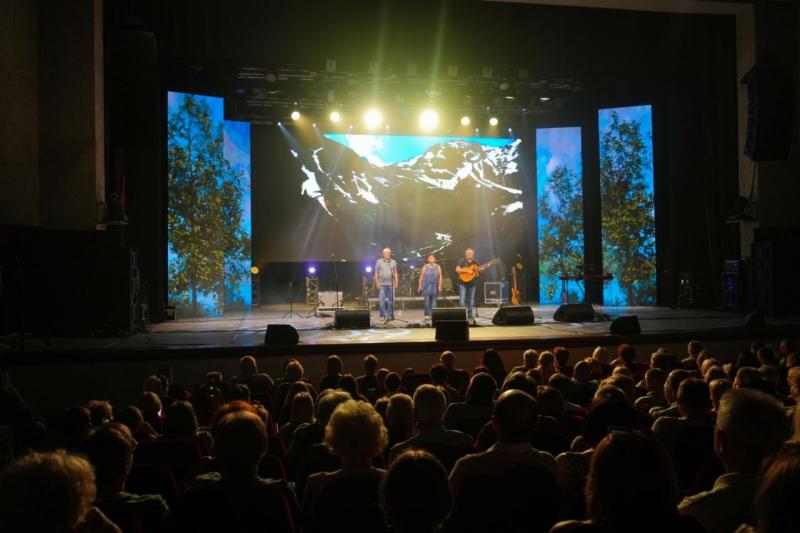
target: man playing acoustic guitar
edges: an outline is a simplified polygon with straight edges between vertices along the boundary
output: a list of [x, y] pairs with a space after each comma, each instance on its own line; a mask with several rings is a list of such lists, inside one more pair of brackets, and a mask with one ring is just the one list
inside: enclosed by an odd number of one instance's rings
[[467, 308], [468, 319], [474, 322], [474, 306], [476, 286], [476, 279], [482, 271], [492, 265], [497, 260], [493, 260], [483, 265], [479, 265], [474, 256], [474, 251], [471, 247], [465, 250], [465, 256], [457, 264], [456, 271], [459, 276], [459, 306]]

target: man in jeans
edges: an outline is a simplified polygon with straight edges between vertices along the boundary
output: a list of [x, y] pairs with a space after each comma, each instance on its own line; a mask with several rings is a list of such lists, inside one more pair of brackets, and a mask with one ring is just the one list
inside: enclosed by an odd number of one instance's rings
[[394, 291], [398, 285], [397, 262], [391, 257], [392, 251], [388, 247], [383, 249], [383, 257], [377, 260], [374, 270], [374, 281], [376, 289], [379, 291], [379, 309], [380, 317], [386, 322], [394, 319]]
[[[476, 285], [475, 277], [466, 283], [460, 277], [458, 282], [459, 290], [459, 306], [467, 308], [467, 314], [470, 321], [474, 321], [474, 308]], [[465, 256], [457, 263], [456, 271], [459, 275], [471, 271], [474, 267], [480, 271], [480, 267], [474, 257], [474, 252], [472, 248], [468, 248], [465, 252]]]

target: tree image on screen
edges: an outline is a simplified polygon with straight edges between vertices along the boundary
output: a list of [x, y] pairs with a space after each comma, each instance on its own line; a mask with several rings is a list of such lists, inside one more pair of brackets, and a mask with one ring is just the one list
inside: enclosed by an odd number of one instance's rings
[[[581, 170], [580, 127], [546, 128], [537, 130], [537, 170], [540, 304], [562, 303], [561, 282], [557, 277], [562, 274], [574, 274], [582, 269], [584, 248], [582, 176]], [[581, 287], [572, 283], [567, 289], [569, 302], [582, 300]]]
[[250, 237], [243, 207], [246, 192], [242, 185], [242, 172], [231, 165], [224, 153], [225, 138], [222, 121], [213, 118], [208, 97], [170, 93], [171, 103], [168, 124], [168, 187], [169, 285], [171, 301], [183, 315], [200, 316], [221, 314], [226, 307], [246, 304], [241, 286], [249, 274], [250, 254]]
[[649, 105], [616, 109], [600, 110], [600, 150], [601, 212], [604, 270], [614, 275], [614, 280], [605, 286], [604, 303], [608, 305], [652, 305], [656, 300], [655, 226], [652, 161], [651, 109]]

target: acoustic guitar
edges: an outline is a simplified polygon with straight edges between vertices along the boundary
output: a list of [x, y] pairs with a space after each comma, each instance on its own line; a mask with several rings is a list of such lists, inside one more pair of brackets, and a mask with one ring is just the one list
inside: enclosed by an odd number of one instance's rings
[[469, 283], [479, 276], [481, 271], [482, 272], [499, 261], [497, 257], [481, 265], [473, 264], [466, 267], [461, 267], [459, 274], [459, 278], [462, 283]]

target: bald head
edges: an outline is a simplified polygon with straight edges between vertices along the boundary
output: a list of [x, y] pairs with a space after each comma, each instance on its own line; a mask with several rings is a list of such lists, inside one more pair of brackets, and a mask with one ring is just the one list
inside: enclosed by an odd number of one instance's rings
[[498, 435], [498, 441], [506, 443], [519, 443], [528, 441], [530, 432], [535, 426], [538, 415], [537, 401], [529, 394], [519, 390], [508, 390], [501, 394], [494, 405], [493, 422]]

